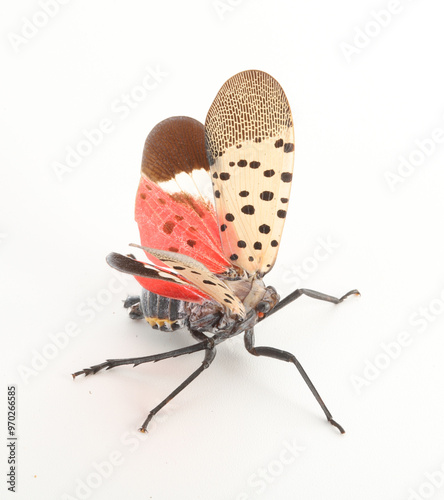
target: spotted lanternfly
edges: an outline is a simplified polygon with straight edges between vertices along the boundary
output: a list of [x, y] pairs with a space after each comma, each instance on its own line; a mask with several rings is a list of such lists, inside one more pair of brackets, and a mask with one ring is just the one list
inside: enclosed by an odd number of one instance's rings
[[[243, 332], [246, 350], [256, 356], [265, 356], [293, 363], [301, 374], [329, 421], [343, 433], [343, 428], [335, 421], [299, 362], [291, 353], [271, 347], [255, 347], [254, 326], [302, 295], [338, 304], [358, 290], [353, 290], [338, 298], [307, 289], [297, 289], [281, 301], [274, 287], [265, 285], [262, 279], [274, 265], [281, 239], [290, 195], [294, 157], [294, 126], [289, 103], [279, 83], [266, 72], [251, 70], [236, 74], [222, 86], [210, 108], [204, 125], [189, 117], [173, 117], [160, 122], [147, 137], [143, 153], [141, 177], [136, 199], [135, 217], [140, 231], [141, 247], [151, 263], [140, 262], [131, 255], [109, 254], [107, 260], [108, 264], [119, 271], [133, 275], [143, 288], [140, 296], [129, 296], [124, 304], [133, 319], [145, 319], [152, 327], [169, 332], [186, 326], [198, 344], [155, 355], [125, 359], [113, 359], [77, 372], [73, 376], [94, 374], [102, 370], [128, 364], [138, 365], [201, 351], [206, 352], [202, 365], [148, 414], [140, 429], [144, 433], [152, 417], [209, 366], [215, 357], [217, 345]], [[194, 195], [184, 189], [186, 185], [196, 186], [196, 178], [203, 175], [212, 180], [215, 207], [197, 191]]]

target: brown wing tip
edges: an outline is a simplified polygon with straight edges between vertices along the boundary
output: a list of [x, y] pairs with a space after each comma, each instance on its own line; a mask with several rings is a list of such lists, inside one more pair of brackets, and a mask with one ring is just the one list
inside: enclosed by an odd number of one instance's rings
[[183, 116], [167, 118], [155, 126], [146, 139], [143, 152], [141, 172], [155, 182], [164, 182], [173, 178], [181, 172], [190, 173], [194, 170], [203, 168], [208, 171], [209, 167], [205, 147], [205, 136], [204, 125], [192, 118]]
[[231, 147], [242, 148], [243, 144], [248, 141], [260, 142], [272, 137], [278, 137], [285, 130], [293, 126], [293, 121], [290, 106], [284, 91], [278, 81], [268, 73], [258, 70], [247, 70], [236, 74], [230, 78], [222, 85], [209, 110], [205, 121], [207, 155], [209, 156], [211, 165]]

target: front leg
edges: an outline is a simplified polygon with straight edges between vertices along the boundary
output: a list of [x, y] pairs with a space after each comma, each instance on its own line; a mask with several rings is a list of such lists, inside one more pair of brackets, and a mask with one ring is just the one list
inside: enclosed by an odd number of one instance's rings
[[302, 288], [296, 290], [286, 297], [279, 302], [269, 313], [265, 315], [264, 319], [277, 311], [281, 309], [301, 296], [301, 295], [305, 295], [312, 298], [329, 302], [336, 304], [340, 303], [348, 297], [352, 295], [360, 296], [360, 292], [355, 289], [348, 292], [340, 298], [338, 298], [323, 293], [308, 289]]
[[337, 423], [333, 418], [332, 415], [328, 409], [305, 371], [294, 355], [286, 351], [270, 347], [261, 346], [257, 348], [254, 344], [254, 329], [250, 329], [245, 332], [244, 338], [245, 346], [248, 352], [256, 356], [264, 356], [284, 361], [293, 363], [303, 378], [317, 401], [321, 407], [328, 421], [344, 435], [345, 431], [342, 426]]

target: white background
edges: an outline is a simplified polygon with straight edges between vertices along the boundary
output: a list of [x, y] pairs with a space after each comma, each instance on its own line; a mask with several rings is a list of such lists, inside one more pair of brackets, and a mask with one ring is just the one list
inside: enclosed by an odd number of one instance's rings
[[[444, 307], [443, 144], [430, 141], [444, 131], [443, 6], [440, 0], [301, 2], [237, 0], [181, 2], [112, 1], [66, 2], [45, 18], [43, 3], [31, 0], [4, 4], [1, 19], [1, 216], [0, 229], [1, 289], [1, 498], [30, 499], [295, 499], [375, 499], [444, 498], [444, 412], [443, 317]], [[126, 367], [73, 382], [70, 373], [108, 358], [152, 354], [193, 343], [187, 332], [166, 334], [129, 320], [121, 304], [127, 293], [139, 290], [130, 277], [120, 284], [103, 259], [109, 251], [127, 252], [127, 244], [139, 239], [132, 212], [144, 139], [156, 122], [173, 115], [188, 115], [202, 121], [221, 84], [236, 72], [252, 68], [264, 70], [281, 82], [291, 104], [296, 126], [296, 160], [291, 204], [277, 265], [266, 279], [284, 295], [301, 285], [338, 296], [355, 287], [363, 294], [338, 306], [302, 298], [257, 328], [257, 343], [279, 347], [296, 353], [336, 419], [347, 429], [344, 437], [329, 425], [295, 368], [284, 363], [247, 354], [240, 339], [221, 346], [212, 367], [159, 414], [146, 438], [136, 431], [148, 412], [201, 363], [201, 353], [136, 368]], [[6, 385], [17, 385], [18, 427], [18, 484], [15, 496], [6, 490]], [[57, 177], [53, 165], [66, 163], [67, 149], [76, 147], [103, 120], [111, 121], [110, 131], [70, 170]], [[165, 74], [144, 96], [138, 88], [149, 69]], [[412, 162], [390, 188], [386, 173], [398, 174], [401, 156]], [[124, 93], [140, 98], [127, 113], [121, 109]], [[330, 242], [329, 253], [317, 250], [321, 242]]]

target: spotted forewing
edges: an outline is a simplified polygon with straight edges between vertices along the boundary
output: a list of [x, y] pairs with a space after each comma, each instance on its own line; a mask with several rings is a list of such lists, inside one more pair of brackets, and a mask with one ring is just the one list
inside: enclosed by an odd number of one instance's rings
[[[173, 117], [160, 122], [147, 137], [143, 154], [141, 178], [136, 200], [136, 219], [140, 232], [142, 247], [151, 263], [145, 263], [113, 253], [108, 260], [109, 264], [121, 271], [133, 274], [143, 287], [161, 296], [199, 303], [210, 299], [236, 315], [244, 318], [245, 310], [242, 303], [229, 288], [229, 281], [220, 280], [216, 275], [261, 275], [267, 273], [274, 264], [285, 220], [291, 186], [294, 152], [293, 124], [289, 104], [281, 87], [272, 77], [262, 71], [245, 71], [231, 78], [222, 86], [208, 113], [205, 126], [190, 117]], [[183, 182], [194, 178], [197, 172], [210, 173], [213, 184], [215, 207], [201, 196], [195, 196], [182, 190]]]
[[238, 74], [229, 79], [219, 91], [208, 113], [205, 124], [206, 145], [214, 189], [215, 203], [223, 252], [233, 265], [243, 268], [250, 275], [262, 275], [271, 270], [276, 258], [286, 216], [291, 186], [294, 157], [294, 129], [289, 103], [279, 83], [268, 74], [260, 71], [250, 70]]

